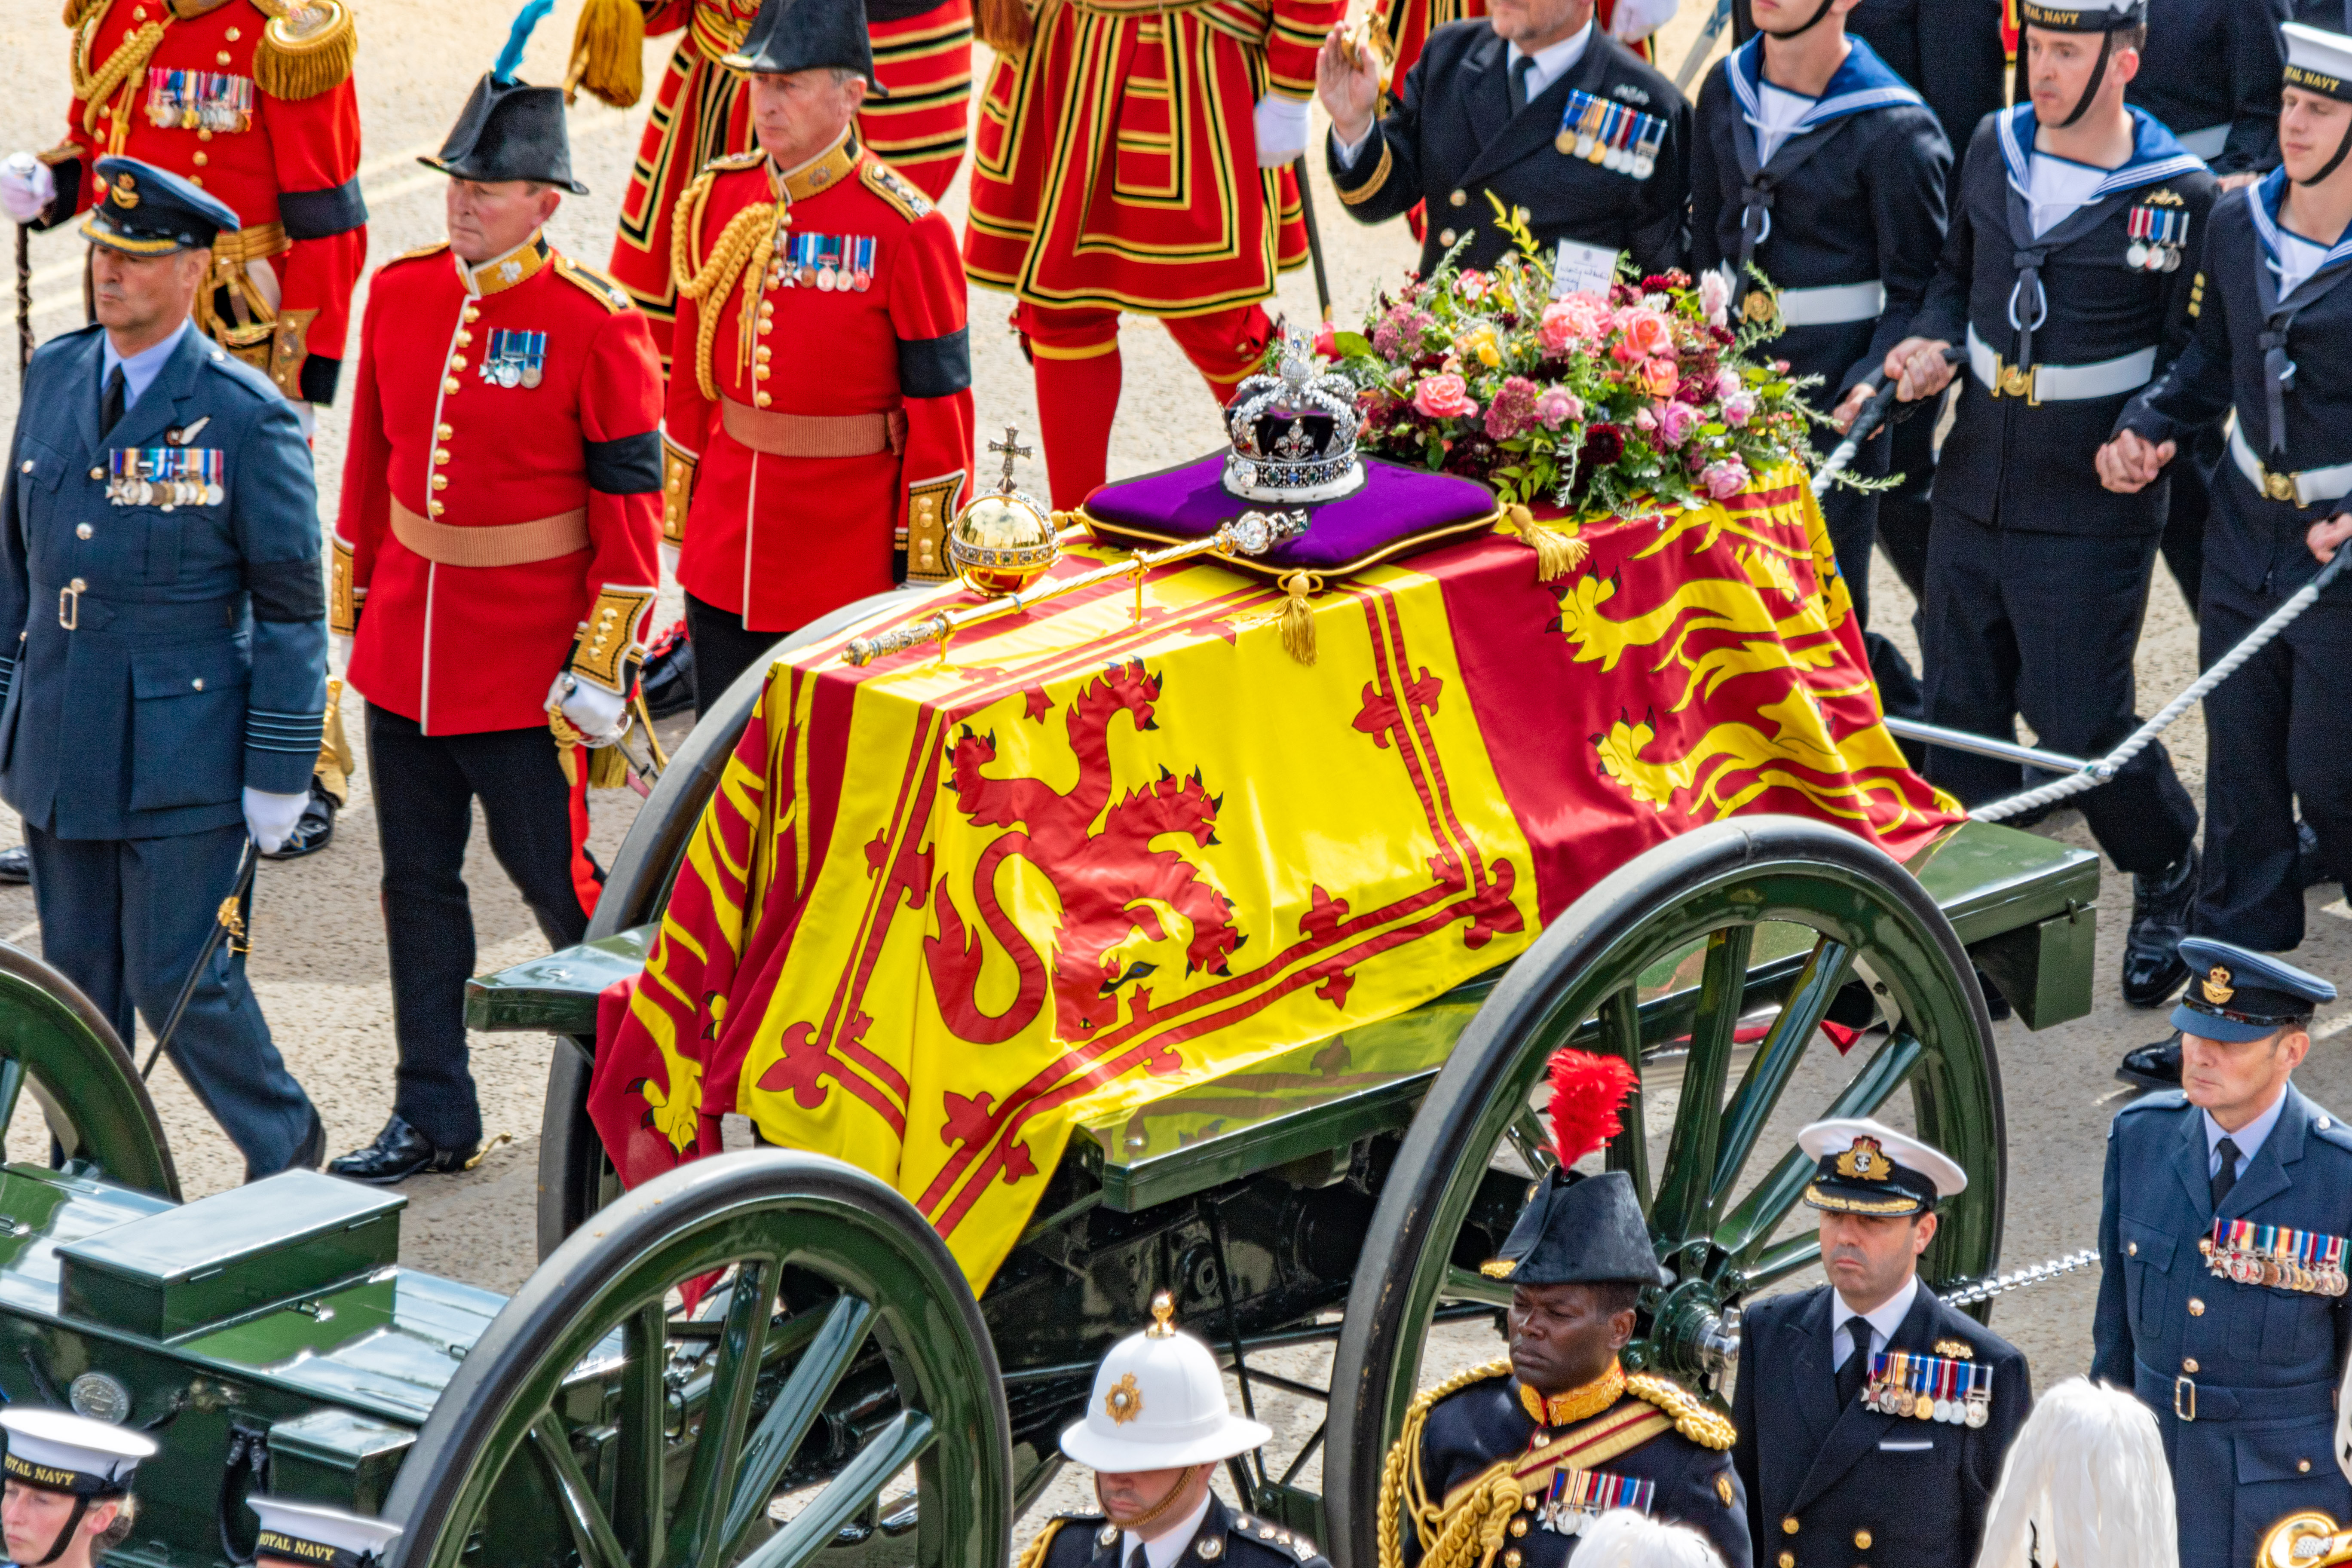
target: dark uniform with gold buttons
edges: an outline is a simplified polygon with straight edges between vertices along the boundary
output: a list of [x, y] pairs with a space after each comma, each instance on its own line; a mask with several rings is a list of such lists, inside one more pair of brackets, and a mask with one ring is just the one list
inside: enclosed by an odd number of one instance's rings
[[[2259, 1118], [2230, 1135], [2226, 1163], [2218, 1128], [2179, 1090], [2151, 1094], [2119, 1111], [2109, 1131], [2100, 1238], [2103, 1270], [2094, 1328], [2092, 1377], [2129, 1388], [2157, 1414], [2174, 1481], [2182, 1564], [2251, 1563], [2263, 1531], [2290, 1511], [2317, 1509], [2339, 1520], [2352, 1514], [2352, 1489], [2332, 1456], [2337, 1376], [2352, 1338], [2345, 1236], [2352, 1208], [2352, 1131], [2288, 1081], [2265, 1132]], [[2284, 1027], [2306, 1028], [2316, 1004], [2336, 997], [2329, 983], [2269, 956], [2193, 937], [2179, 944], [2193, 976], [2171, 1022], [2187, 1033], [2223, 1042], [2255, 1040]]]
[[[1213, 1493], [1201, 1522], [1177, 1563], [1183, 1568], [1216, 1563], [1221, 1568], [1331, 1568], [1307, 1538], [1284, 1527], [1232, 1508]], [[1050, 1520], [1022, 1561], [1022, 1568], [1123, 1568], [1119, 1562], [1120, 1528], [1098, 1513], [1067, 1512]]]

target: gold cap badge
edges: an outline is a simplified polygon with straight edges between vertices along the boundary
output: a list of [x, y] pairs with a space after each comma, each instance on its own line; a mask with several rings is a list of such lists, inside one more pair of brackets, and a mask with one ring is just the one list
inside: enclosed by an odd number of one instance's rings
[[1871, 1137], [1857, 1138], [1853, 1145], [1836, 1160], [1834, 1168], [1841, 1176], [1865, 1181], [1882, 1182], [1890, 1178], [1893, 1163], [1884, 1153], [1879, 1142]]
[[1485, 1277], [1496, 1279], [1507, 1279], [1517, 1270], [1517, 1259], [1493, 1259], [1480, 1265], [1479, 1272]]
[[2216, 1005], [2226, 1005], [2236, 993], [2229, 982], [2232, 979], [2230, 970], [2217, 963], [2210, 969], [2207, 978], [2200, 983], [2200, 988], [2206, 1001]]
[[1119, 1382], [1105, 1395], [1106, 1411], [1117, 1425], [1124, 1425], [1139, 1417], [1143, 1408], [1141, 1392], [1133, 1373], [1123, 1373]]
[[110, 197], [111, 204], [125, 210], [135, 208], [140, 200], [134, 176], [127, 172], [118, 174]]

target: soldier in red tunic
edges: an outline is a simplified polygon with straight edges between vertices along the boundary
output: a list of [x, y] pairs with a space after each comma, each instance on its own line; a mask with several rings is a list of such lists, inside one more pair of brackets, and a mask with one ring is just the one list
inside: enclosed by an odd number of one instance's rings
[[980, 31], [999, 55], [982, 102], [964, 260], [971, 279], [1016, 295], [1013, 323], [1033, 364], [1054, 507], [1071, 508], [1103, 479], [1121, 378], [1118, 316], [1125, 310], [1160, 317], [1222, 406], [1262, 361], [1271, 327], [1261, 302], [1273, 292], [1276, 272], [1307, 259], [1292, 161], [1305, 150], [1318, 48], [1345, 9], [1345, 0], [1080, 0], [1039, 6], [1034, 21], [1021, 0], [982, 0]]
[[852, 120], [873, 80], [866, 24], [856, 0], [766, 0], [741, 52], [725, 62], [748, 75], [754, 127], [763, 152], [719, 160], [684, 192], [674, 217], [678, 309], [666, 421], [665, 531], [682, 547], [677, 569], [694, 647], [698, 710], [704, 710], [784, 634], [839, 605], [908, 580], [945, 580], [944, 526], [961, 502], [972, 460], [973, 425], [964, 295], [951, 226], [918, 188], [856, 141]]
[[[19, 154], [0, 170], [0, 209], [15, 221], [45, 229], [92, 206], [104, 194], [91, 169], [100, 156], [128, 156], [181, 175], [236, 209], [245, 226], [216, 239], [212, 286], [198, 297], [195, 321], [233, 354], [270, 377], [311, 429], [314, 406], [334, 399], [353, 293], [364, 263], [367, 212], [359, 188], [360, 122], [352, 71], [356, 35], [348, 0], [68, 0], [73, 87], [66, 141], [39, 155]], [[272, 858], [288, 858], [325, 847], [346, 790], [337, 754], [341, 734], [331, 706], [329, 739], [301, 824]], [[8, 862], [15, 851], [0, 853], [0, 881], [24, 879]]]
[[353, 639], [349, 679], [367, 700], [367, 746], [383, 867], [382, 888], [400, 1059], [394, 1112], [373, 1144], [331, 1163], [334, 1173], [377, 1184], [466, 1165], [482, 1132], [467, 1062], [462, 994], [476, 957], [462, 864], [476, 797], [485, 809], [491, 847], [556, 948], [581, 941], [603, 877], [584, 848], [586, 767], [569, 779], [550, 726], [557, 712], [593, 744], [618, 742], [657, 580], [660, 379], [646, 320], [618, 283], [551, 250], [541, 231], [566, 192], [585, 194], [571, 175], [561, 90], [513, 81], [525, 25], [474, 93], [434, 166], [448, 174], [448, 242], [412, 252], [378, 270], [365, 318], [334, 552], [331, 626]]

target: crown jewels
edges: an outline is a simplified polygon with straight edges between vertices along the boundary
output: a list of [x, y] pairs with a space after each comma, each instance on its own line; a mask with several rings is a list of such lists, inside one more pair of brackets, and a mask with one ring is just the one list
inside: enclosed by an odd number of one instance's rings
[[1364, 483], [1364, 470], [1354, 451], [1360, 424], [1354, 386], [1343, 377], [1324, 373], [1308, 333], [1298, 328], [1285, 328], [1276, 375], [1258, 374], [1244, 380], [1225, 412], [1232, 448], [1222, 480], [1228, 492], [1247, 500], [1292, 503], [1330, 500], [1351, 493]]

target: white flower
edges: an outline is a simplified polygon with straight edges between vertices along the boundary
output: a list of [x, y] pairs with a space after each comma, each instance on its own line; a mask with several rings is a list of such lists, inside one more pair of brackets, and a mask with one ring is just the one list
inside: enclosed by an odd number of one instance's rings
[[1729, 289], [1729, 282], [1720, 270], [1710, 269], [1702, 274], [1698, 289], [1701, 305], [1706, 320], [1710, 325], [1720, 326], [1726, 324]]

